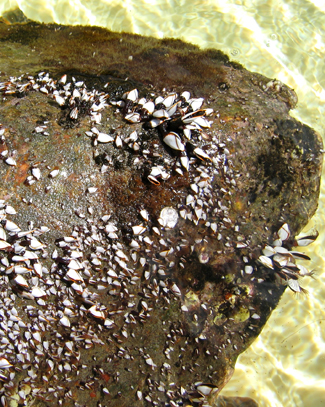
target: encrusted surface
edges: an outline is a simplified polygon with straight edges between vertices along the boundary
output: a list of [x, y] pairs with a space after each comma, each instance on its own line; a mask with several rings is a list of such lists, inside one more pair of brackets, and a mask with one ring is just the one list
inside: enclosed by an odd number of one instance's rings
[[[35, 251], [40, 259], [16, 261], [31, 270], [23, 274], [29, 287], [14, 279], [20, 274], [1, 262], [2, 333], [7, 338], [2, 347], [8, 362], [14, 366], [3, 371], [3, 395], [35, 401], [34, 405], [86, 405], [130, 406], [168, 403], [173, 406], [201, 400], [207, 390], [198, 383], [210, 383], [209, 403], [213, 405], [218, 392], [230, 378], [238, 355], [256, 338], [279, 299], [285, 287], [276, 281], [274, 272], [257, 262], [264, 246], [273, 242], [281, 225], [288, 222], [292, 235], [286, 243], [289, 248], [297, 242], [293, 239], [316, 210], [321, 166], [321, 140], [313, 130], [291, 118], [287, 111], [297, 103], [295, 93], [283, 84], [246, 71], [215, 50], [200, 51], [197, 47], [174, 40], [159, 40], [109, 32], [96, 28], [47, 26], [31, 23], [19, 26], [0, 25], [0, 38], [3, 56], [0, 65], [3, 92], [0, 109], [2, 135], [0, 171], [1, 176], [0, 199], [4, 200], [2, 225], [6, 229], [6, 218], [12, 220], [23, 230], [38, 229], [21, 238], [7, 230], [9, 244], [19, 243], [29, 250], [33, 235], [48, 247]], [[176, 93], [177, 112], [154, 129], [148, 124], [152, 117], [141, 113], [141, 122], [130, 123], [129, 115], [140, 111], [139, 99], [155, 101], [159, 95], [164, 99]], [[183, 115], [191, 112], [190, 101], [179, 95], [188, 90], [193, 101], [204, 97], [203, 112], [195, 114], [209, 121], [209, 126], [196, 126], [187, 137]], [[69, 74], [66, 83], [72, 83], [69, 92], [98, 89], [91, 103], [63, 93], [64, 85], [57, 83], [65, 72]], [[71, 264], [73, 249], [81, 254], [77, 274], [70, 272], [78, 266]], [[0, 253], [12, 265], [15, 247]], [[16, 88], [29, 82], [40, 85], [19, 93]], [[32, 289], [35, 285], [43, 289], [46, 295], [33, 298]], [[101, 122], [92, 106], [93, 101], [101, 106]], [[36, 274], [35, 263], [42, 263], [45, 268], [41, 276]], [[13, 307], [23, 322], [20, 327], [10, 311]], [[59, 90], [66, 99], [61, 105], [53, 90]], [[5, 204], [12, 205], [18, 213], [6, 214]], [[39, 236], [39, 226], [47, 226], [51, 230]], [[140, 91], [133, 102], [131, 92], [135, 87]], [[155, 109], [170, 108], [160, 100]], [[9, 382], [9, 372], [16, 373], [13, 382]], [[137, 140], [129, 139], [136, 130]], [[20, 79], [9, 78], [27, 73]]]

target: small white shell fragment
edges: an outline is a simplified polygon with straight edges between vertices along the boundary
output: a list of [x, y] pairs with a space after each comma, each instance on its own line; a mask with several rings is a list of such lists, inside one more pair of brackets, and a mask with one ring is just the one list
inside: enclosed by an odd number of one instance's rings
[[245, 273], [248, 274], [252, 274], [253, 272], [253, 267], [249, 265], [246, 265], [245, 268]]
[[156, 367], [156, 365], [153, 361], [152, 358], [148, 357], [150, 358], [146, 358], [145, 360], [146, 364], [147, 364], [152, 367], [154, 367], [152, 368]]
[[59, 174], [59, 170], [58, 169], [54, 169], [56, 170], [51, 171], [49, 175], [51, 178], [54, 178]]
[[251, 315], [251, 318], [256, 319], [260, 319], [260, 316], [258, 314], [254, 313], [255, 314]]
[[5, 163], [11, 166], [16, 166], [17, 164], [15, 160], [11, 157], [8, 157], [5, 161]]
[[158, 221], [161, 225], [162, 226], [168, 229], [173, 229], [176, 225], [178, 221], [178, 213], [174, 208], [170, 207], [166, 207], [161, 210], [160, 215]]
[[312, 276], [313, 274], [312, 270], [310, 273], [305, 267], [301, 265], [297, 264], [298, 269], [299, 267], [299, 272], [298, 272], [300, 276]]
[[38, 181], [41, 177], [41, 172], [39, 168], [32, 168], [31, 173], [32, 171], [32, 175], [34, 176], [34, 179], [35, 177]]
[[193, 195], [188, 195], [186, 198], [186, 205], [193, 204], [195, 201], [195, 199]]
[[161, 102], [166, 106], [164, 107], [168, 108], [173, 105], [174, 102], [177, 96], [177, 95], [178, 94], [174, 93], [169, 95]]
[[164, 143], [173, 149], [179, 151], [185, 151], [185, 146], [182, 142], [180, 137], [175, 133], [173, 132], [169, 132], [163, 139]]
[[94, 193], [99, 189], [94, 187], [89, 187], [87, 190], [89, 194], [92, 194]]
[[115, 232], [119, 229], [112, 223], [108, 223], [105, 228], [105, 232], [108, 233]]

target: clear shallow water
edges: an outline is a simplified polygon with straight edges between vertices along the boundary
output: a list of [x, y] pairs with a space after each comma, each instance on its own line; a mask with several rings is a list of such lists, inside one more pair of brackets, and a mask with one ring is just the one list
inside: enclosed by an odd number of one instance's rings
[[[159, 37], [176, 37], [196, 44], [202, 47], [219, 48], [248, 69], [282, 81], [296, 90], [299, 100], [297, 108], [292, 112], [293, 116], [314, 128], [324, 137], [325, 119], [324, 111], [325, 91], [325, 4], [324, 0], [305, 1], [254, 0], [132, 0], [1, 0], [0, 15], [6, 10], [18, 6], [28, 18], [48, 23], [100, 25], [116, 31], [124, 31]], [[295, 297], [288, 289], [259, 337], [249, 349], [239, 358], [234, 376], [223, 391], [223, 395], [251, 396], [263, 407], [325, 407], [325, 313], [323, 302], [325, 295], [325, 257], [322, 250], [325, 242], [325, 191], [323, 182], [318, 211], [306, 229], [314, 227], [320, 231], [320, 236], [314, 244], [306, 248], [305, 252], [313, 258], [309, 269], [315, 269], [317, 279], [302, 281], [302, 285], [309, 290], [309, 296]]]

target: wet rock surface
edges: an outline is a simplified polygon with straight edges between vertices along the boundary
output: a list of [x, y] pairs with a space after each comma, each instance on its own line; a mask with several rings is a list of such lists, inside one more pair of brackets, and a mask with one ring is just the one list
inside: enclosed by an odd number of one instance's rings
[[[1, 293], [1, 396], [11, 404], [98, 406], [185, 405], [197, 404], [224, 405], [218, 393], [231, 377], [237, 357], [257, 337], [285, 289], [284, 283], [306, 273], [295, 265], [292, 255], [287, 270], [273, 260], [271, 269], [260, 257], [266, 244], [289, 250], [299, 243], [294, 239], [316, 210], [322, 161], [320, 137], [311, 129], [290, 117], [288, 112], [297, 102], [295, 92], [279, 82], [247, 71], [216, 50], [202, 50], [178, 40], [158, 40], [134, 35], [113, 33], [94, 27], [69, 27], [30, 23], [21, 25], [0, 24], [1, 138], [0, 185], [2, 236], [0, 289]], [[286, 223], [291, 231], [285, 235]]]

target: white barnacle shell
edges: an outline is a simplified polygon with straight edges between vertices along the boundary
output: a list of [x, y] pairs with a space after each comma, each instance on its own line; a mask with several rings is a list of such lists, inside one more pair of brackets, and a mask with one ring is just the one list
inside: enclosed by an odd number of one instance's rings
[[139, 123], [141, 119], [140, 114], [138, 113], [134, 113], [135, 112], [125, 115], [125, 120], [126, 120], [131, 123]]
[[183, 156], [181, 156], [180, 159], [181, 164], [183, 168], [187, 171], [189, 170], [189, 158], [185, 155]]
[[101, 132], [99, 132], [97, 136], [96, 140], [101, 143], [107, 143], [115, 141], [113, 140], [115, 139], [111, 136], [105, 133]]
[[44, 290], [37, 286], [36, 286], [32, 288], [32, 292], [31, 293], [34, 298], [41, 298], [46, 296], [46, 292]]
[[138, 90], [136, 89], [134, 89], [130, 91], [123, 94], [122, 99], [126, 99], [130, 100], [134, 102], [137, 101], [138, 97]]
[[30, 241], [29, 248], [33, 250], [39, 250], [46, 247], [46, 245], [42, 243], [35, 238], [33, 236]]
[[1, 240], [0, 238], [0, 250], [6, 249], [12, 247], [11, 245], [4, 240]]
[[69, 318], [67, 316], [63, 316], [59, 321], [61, 324], [62, 325], [66, 327], [70, 327], [71, 324]]
[[8, 231], [14, 233], [16, 233], [22, 230], [13, 222], [8, 220], [6, 220], [6, 222], [4, 226], [4, 228]]
[[182, 142], [181, 138], [175, 133], [173, 132], [169, 132], [163, 139], [164, 143], [170, 147], [175, 150], [181, 151], [185, 151], [185, 146]]
[[140, 211], [140, 214], [144, 220], [148, 221], [149, 219], [149, 214], [147, 210], [144, 209]]
[[206, 384], [202, 383], [197, 386], [197, 390], [200, 394], [204, 396], [208, 396], [211, 394], [215, 393], [218, 389], [219, 388], [214, 385], [210, 384]]
[[278, 231], [277, 233], [279, 240], [280, 238], [282, 242], [283, 241], [287, 240], [290, 236], [290, 231], [289, 227], [287, 223], [284, 223]]
[[185, 91], [181, 94], [181, 98], [182, 96], [186, 102], [187, 101], [190, 99], [190, 93], [191, 92]]
[[287, 282], [287, 284], [292, 291], [297, 292], [306, 292], [299, 284], [297, 280], [293, 279], [288, 279]]
[[61, 106], [63, 106], [65, 103], [65, 99], [61, 96], [57, 94], [52, 95], [54, 96], [56, 102]]
[[171, 290], [173, 293], [174, 294], [178, 296], [181, 296], [181, 292], [178, 286], [174, 283], [171, 288]]
[[208, 128], [212, 126], [211, 125], [210, 122], [203, 117], [201, 116], [194, 118], [192, 122], [193, 123], [197, 124], [199, 126], [204, 128]]
[[107, 328], [111, 328], [114, 324], [114, 321], [110, 319], [106, 318], [104, 322], [104, 326]]
[[157, 367], [155, 366], [157, 365], [153, 362], [152, 358], [148, 357], [150, 358], [146, 358], [145, 360], [146, 364], [147, 364], [153, 368]]
[[90, 308], [89, 308], [88, 312], [96, 318], [102, 319], [105, 320], [105, 315], [102, 311], [98, 310], [96, 305], [94, 305]]
[[246, 265], [245, 268], [245, 273], [248, 274], [252, 274], [253, 272], [253, 267], [250, 265]]
[[204, 99], [202, 98], [194, 98], [189, 100], [189, 105], [192, 107], [193, 111], [196, 111], [200, 109], [203, 103]]
[[172, 106], [177, 96], [177, 95], [178, 94], [174, 93], [172, 94], [171, 94], [166, 97], [165, 98], [162, 102], [166, 108], [168, 108]]
[[274, 269], [273, 263], [271, 259], [268, 257], [264, 255], [261, 255], [258, 260], [259, 260], [260, 263], [266, 267], [272, 269]]
[[5, 161], [5, 163], [11, 166], [16, 166], [17, 164], [15, 160], [11, 157], [8, 157]]
[[10, 214], [13, 215], [17, 213], [15, 209], [11, 206], [10, 205], [6, 205], [5, 210], [6, 214]]
[[149, 102], [144, 103], [142, 107], [142, 108], [146, 110], [151, 114], [154, 112], [155, 104], [151, 101], [147, 101]]
[[19, 285], [23, 287], [27, 288], [29, 287], [27, 282], [25, 278], [19, 274], [20, 275], [17, 275], [14, 279], [15, 282]]
[[176, 225], [178, 221], [178, 213], [174, 208], [170, 207], [166, 207], [161, 210], [160, 215], [157, 221], [161, 224], [160, 225], [168, 229], [173, 229]]
[[153, 117], [160, 119], [165, 119], [169, 118], [169, 115], [167, 111], [163, 109], [159, 109], [161, 110], [158, 110], [153, 113]]
[[76, 282], [82, 282], [84, 281], [80, 274], [75, 270], [73, 269], [69, 269], [67, 273], [66, 272], [66, 277], [70, 280]]
[[141, 225], [136, 225], [138, 226], [133, 226], [132, 228], [134, 235], [139, 235], [145, 232], [146, 228]]
[[266, 245], [263, 249], [262, 251], [263, 255], [269, 257], [273, 256], [276, 252], [272, 246]]
[[49, 176], [52, 178], [56, 177], [59, 173], [59, 170], [58, 169], [54, 169], [54, 170], [50, 172]]
[[2, 357], [0, 359], [0, 369], [8, 369], [13, 366], [8, 360]]
[[196, 156], [202, 160], [210, 160], [211, 162], [211, 159], [209, 155], [204, 152], [201, 148], [195, 148], [193, 151], [193, 152]]

